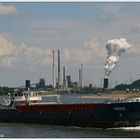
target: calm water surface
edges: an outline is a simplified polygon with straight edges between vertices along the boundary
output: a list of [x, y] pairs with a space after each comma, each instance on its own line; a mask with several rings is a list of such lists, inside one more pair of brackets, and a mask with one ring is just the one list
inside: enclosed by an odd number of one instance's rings
[[[0, 137], [11, 138], [140, 138], [140, 127], [127, 128], [109, 129], [104, 129], [106, 130], [101, 129], [89, 128], [90, 127], [84, 128], [80, 127], [68, 126], [61, 126], [49, 125], [43, 124], [45, 125], [33, 124], [15, 123], [4, 123], [0, 122]], [[64, 103], [81, 102], [81, 99], [78, 98], [79, 95], [63, 95], [61, 99], [61, 101], [66, 102]], [[83, 102], [97, 102], [100, 100], [90, 99], [82, 99]], [[45, 97], [44, 100], [46, 100]]]

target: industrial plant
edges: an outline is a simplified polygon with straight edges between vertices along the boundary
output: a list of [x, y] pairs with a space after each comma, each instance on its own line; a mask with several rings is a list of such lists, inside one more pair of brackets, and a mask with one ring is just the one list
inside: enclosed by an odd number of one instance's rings
[[[107, 50], [108, 54], [105, 65], [104, 70], [105, 70], [105, 74], [104, 78], [100, 78], [101, 86], [96, 87], [95, 84], [93, 87], [91, 83], [87, 86], [84, 85], [84, 74], [83, 72], [84, 66], [83, 64], [79, 64], [79, 69], [75, 69], [77, 72], [77, 80], [75, 81], [71, 80], [74, 78], [68, 72], [68, 68], [64, 65], [61, 62], [61, 51], [58, 49], [56, 52], [53, 48], [52, 53], [52, 73], [51, 78], [52, 76], [52, 82], [50, 83], [46, 83], [45, 81], [45, 77], [40, 77], [38, 81], [39, 82], [34, 83], [29, 79], [25, 80], [25, 85], [24, 85], [20, 87], [16, 87], [27, 91], [30, 90], [43, 90], [52, 92], [63, 93], [81, 93], [85, 94], [90, 93], [107, 92], [115, 90], [124, 90], [127, 92], [131, 91], [134, 92], [139, 91], [140, 88], [139, 85], [134, 86], [134, 84], [133, 83], [129, 85], [122, 84], [118, 85], [116, 84], [115, 88], [111, 88], [110, 83], [112, 82], [110, 81], [109, 80], [112, 72], [114, 68], [115, 70], [116, 64], [119, 61], [121, 54], [128, 50], [130, 47], [131, 46], [127, 43], [126, 39], [114, 39], [108, 41], [105, 47]], [[15, 88], [13, 88], [3, 87], [5, 88], [1, 88], [1, 93], [6, 93]]]
[[[72, 76], [68, 74], [67, 73], [66, 68], [65, 66], [61, 67], [61, 59], [60, 50], [58, 50], [57, 55], [57, 65], [55, 62], [55, 52], [56, 51], [52, 50], [52, 84], [46, 84], [45, 82], [45, 78], [41, 78], [40, 77], [39, 82], [31, 84], [31, 81], [28, 79], [29, 80], [25, 80], [25, 84], [26, 85], [21, 87], [23, 88], [25, 87], [25, 90], [38, 90], [42, 89], [43, 90], [52, 91], [65, 92], [65, 93], [69, 92], [74, 89], [75, 89], [76, 92], [81, 90], [79, 89], [82, 89], [83, 85], [83, 65], [82, 63], [79, 67], [79, 71], [78, 69], [77, 73], [79, 77], [77, 80], [78, 81], [72, 81]], [[57, 68], [57, 72], [56, 70]], [[61, 76], [62, 74], [62, 78]]]

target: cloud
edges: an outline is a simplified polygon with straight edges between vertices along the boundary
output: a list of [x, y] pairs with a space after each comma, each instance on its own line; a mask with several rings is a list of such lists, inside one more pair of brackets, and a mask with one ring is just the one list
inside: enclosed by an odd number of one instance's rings
[[17, 49], [15, 53], [16, 61], [14, 62], [18, 65], [17, 66], [21, 64], [25, 66], [29, 66], [31, 68], [35, 69], [36, 67], [43, 66], [51, 65], [52, 63], [52, 50], [47, 48], [41, 48], [33, 47], [29, 47], [25, 44], [23, 44], [19, 47], [17, 47]]
[[128, 51], [129, 56], [134, 56], [132, 57], [139, 56], [140, 52], [140, 47], [135, 45], [131, 46], [133, 47]]
[[70, 49], [64, 49], [63, 51], [64, 61], [67, 62], [78, 63], [91, 64], [96, 63], [97, 65], [97, 62], [104, 60], [104, 59], [106, 56], [106, 52], [104, 47], [99, 44], [98, 40], [94, 39], [92, 40], [84, 43], [84, 47], [80, 48]]
[[[51, 65], [52, 63], [52, 49], [50, 48], [34, 47], [30, 47], [25, 44], [24, 43], [19, 46], [17, 46], [15, 45], [4, 36], [0, 35], [0, 62], [2, 66], [9, 67], [18, 67], [28, 66], [34, 68], [37, 66], [42, 66]], [[85, 42], [81, 48], [64, 48], [60, 50], [61, 52], [61, 57], [62, 63], [71, 64], [76, 64], [76, 65], [81, 63], [86, 64], [91, 64], [96, 63], [96, 64], [101, 61], [106, 57], [106, 52], [104, 46], [101, 46], [98, 41], [99, 40], [94, 39], [88, 42]]]
[[0, 35], [0, 56], [6, 56], [11, 54], [16, 48], [16, 46], [11, 42], [7, 40], [4, 36]]
[[[19, 69], [24, 69], [28, 70], [35, 71], [41, 67], [46, 67], [51, 65], [52, 63], [52, 48], [32, 47], [29, 46], [23, 43], [19, 46], [14, 45], [12, 42], [7, 39], [4, 35], [0, 35], [0, 67], [5, 67]], [[107, 56], [107, 52], [104, 45], [101, 45], [97, 39], [92, 39], [92, 40], [84, 42], [83, 44], [84, 45], [79, 48], [66, 48], [60, 49], [61, 53], [61, 65], [65, 64], [65, 66], [70, 67], [78, 67], [82, 62], [85, 66], [86, 65], [94, 67], [101, 66], [103, 70], [104, 62]], [[133, 46], [128, 53], [128, 57], [130, 54], [130, 56], [139, 55], [140, 51], [140, 47], [134, 45]], [[57, 54], [55, 49], [55, 57], [57, 60]], [[56, 59], [56, 63], [57, 65], [57, 61]]]
[[27, 66], [40, 65], [50, 65], [52, 63], [52, 59], [51, 57], [52, 53], [51, 49], [45, 48], [28, 47], [26, 44], [22, 44], [21, 46], [16, 46], [11, 42], [3, 36], [1, 34], [0, 37], [0, 62], [2, 66], [7, 67], [7, 66], [14, 67], [20, 67], [22, 65]]
[[0, 15], [11, 15], [19, 13], [18, 12], [17, 8], [13, 5], [5, 5], [1, 3], [0, 4]]

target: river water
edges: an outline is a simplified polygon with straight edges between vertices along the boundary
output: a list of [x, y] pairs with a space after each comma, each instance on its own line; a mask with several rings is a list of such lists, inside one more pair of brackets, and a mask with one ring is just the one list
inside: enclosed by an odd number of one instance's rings
[[47, 125], [31, 124], [13, 123], [0, 123], [0, 137], [9, 138], [139, 138], [140, 136], [140, 127], [127, 128], [111, 129], [107, 129], [103, 130], [103, 129], [90, 128], [86, 128], [70, 126], [63, 126]]
[[[86, 128], [71, 126], [61, 126], [51, 125], [41, 124], [43, 125], [37, 124], [33, 124], [15, 123], [6, 123], [0, 122], [0, 138], [139, 138], [140, 136], [140, 127], [136, 127], [111, 129], [104, 129], [106, 130], [101, 129], [86, 127]], [[61, 99], [61, 101], [66, 102], [81, 102], [81, 99], [77, 98], [80, 95], [63, 95]], [[95, 99], [82, 99], [84, 103], [85, 102], [94, 102], [99, 100]], [[44, 100], [46, 100], [45, 97]]]

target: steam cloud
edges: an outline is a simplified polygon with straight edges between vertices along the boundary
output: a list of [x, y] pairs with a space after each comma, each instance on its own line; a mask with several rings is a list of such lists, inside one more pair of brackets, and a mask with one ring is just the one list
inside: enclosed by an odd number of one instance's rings
[[107, 41], [107, 42], [106, 46], [105, 46], [108, 52], [108, 54], [105, 66], [104, 68], [105, 72], [105, 78], [108, 78], [110, 75], [112, 71], [115, 67], [116, 64], [119, 60], [119, 58], [123, 52], [127, 51], [130, 47], [130, 44], [126, 41], [128, 40], [121, 38], [123, 39], [115, 39]]

